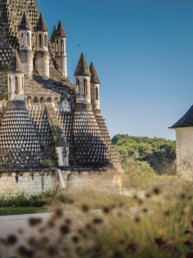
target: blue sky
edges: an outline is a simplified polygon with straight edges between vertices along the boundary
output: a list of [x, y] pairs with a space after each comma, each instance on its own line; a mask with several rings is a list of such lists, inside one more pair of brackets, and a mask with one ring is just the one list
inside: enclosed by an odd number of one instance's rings
[[84, 52], [88, 62], [93, 61], [101, 81], [101, 108], [109, 129], [111, 136], [121, 133], [137, 136], [162, 137], [174, 140], [175, 136], [173, 130], [167, 129], [186, 112], [193, 103], [193, 0], [187, 0], [66, 0], [38, 0], [39, 6], [44, 16], [51, 33], [53, 27], [61, 18], [67, 35], [68, 75], [71, 81], [81, 52]]

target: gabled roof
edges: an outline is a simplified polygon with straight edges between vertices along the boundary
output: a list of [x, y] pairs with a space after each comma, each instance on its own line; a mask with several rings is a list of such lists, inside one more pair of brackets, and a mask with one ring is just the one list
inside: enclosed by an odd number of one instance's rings
[[63, 25], [62, 24], [60, 20], [57, 27], [56, 36], [61, 37], [66, 37], [66, 33], [65, 33]]
[[16, 49], [12, 56], [12, 58], [9, 64], [8, 68], [8, 72], [21, 73], [23, 73], [23, 71], [20, 60], [18, 54]]
[[91, 74], [87, 64], [86, 59], [83, 53], [82, 53], [79, 60], [74, 76], [91, 76]]
[[45, 22], [42, 14], [40, 12], [40, 16], [36, 26], [36, 31], [41, 31], [48, 32], [48, 29]]
[[21, 20], [21, 22], [18, 28], [20, 30], [30, 30], [31, 32], [32, 28], [31, 23], [30, 23], [27, 15], [25, 11]]
[[50, 40], [53, 44], [55, 41], [56, 31], [57, 31], [56, 27], [55, 25], [51, 36]]
[[173, 129], [183, 127], [193, 127], [193, 106], [191, 106], [191, 107], [183, 117], [179, 120], [172, 126], [169, 128]]
[[91, 75], [91, 83], [100, 84], [100, 80], [99, 79], [95, 68], [93, 63], [91, 62], [89, 69], [90, 69]]

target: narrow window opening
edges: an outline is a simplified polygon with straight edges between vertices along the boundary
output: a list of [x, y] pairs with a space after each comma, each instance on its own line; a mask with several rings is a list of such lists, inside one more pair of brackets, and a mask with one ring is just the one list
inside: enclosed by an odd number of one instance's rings
[[18, 79], [19, 78], [15, 77], [15, 93], [18, 94], [19, 92], [19, 86]]

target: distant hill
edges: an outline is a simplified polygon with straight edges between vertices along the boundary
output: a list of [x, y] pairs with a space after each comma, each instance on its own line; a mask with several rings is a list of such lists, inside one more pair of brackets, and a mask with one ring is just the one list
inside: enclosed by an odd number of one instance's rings
[[137, 162], [147, 162], [154, 171], [158, 174], [175, 174], [176, 169], [175, 164], [176, 157], [175, 146], [175, 141], [168, 140], [160, 138], [137, 137], [126, 135], [118, 134], [112, 138], [112, 141], [119, 158], [122, 164], [126, 163], [131, 158]]

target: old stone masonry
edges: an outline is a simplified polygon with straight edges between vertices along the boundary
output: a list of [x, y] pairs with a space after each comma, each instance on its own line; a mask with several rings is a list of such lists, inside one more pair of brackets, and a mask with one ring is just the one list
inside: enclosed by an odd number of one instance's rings
[[75, 73], [75, 86], [67, 78], [66, 34], [60, 21], [53, 31], [51, 38], [49, 39], [47, 26], [35, 0], [0, 0], [0, 193], [14, 193], [20, 191], [31, 193], [52, 189], [55, 185], [58, 177], [63, 187], [67, 187], [75, 181], [74, 185], [88, 182], [91, 174], [95, 176], [104, 172], [106, 167], [110, 165], [116, 173], [122, 171], [117, 159], [103, 118], [100, 109], [100, 82], [93, 63], [88, 67], [84, 54], [81, 54]]

